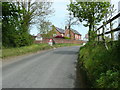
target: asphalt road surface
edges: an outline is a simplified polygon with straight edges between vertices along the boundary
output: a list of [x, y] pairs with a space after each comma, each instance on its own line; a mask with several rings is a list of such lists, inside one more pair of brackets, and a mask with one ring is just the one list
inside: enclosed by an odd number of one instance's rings
[[79, 48], [79, 46], [73, 46], [71, 47], [63, 47], [55, 49], [53, 49], [41, 52], [31, 55], [21, 57], [17, 58], [14, 60], [3, 63], [2, 72], [2, 88], [74, 88], [75, 78], [75, 63], [77, 59], [77, 55]]

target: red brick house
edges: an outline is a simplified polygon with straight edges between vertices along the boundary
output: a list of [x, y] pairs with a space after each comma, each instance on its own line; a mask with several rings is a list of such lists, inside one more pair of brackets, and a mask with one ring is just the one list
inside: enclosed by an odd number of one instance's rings
[[53, 26], [53, 29], [51, 29], [55, 31], [55, 33], [53, 33], [53, 37], [57, 36], [61, 36], [60, 35], [64, 37], [64, 36], [67, 37], [68, 37], [73, 40], [81, 40], [81, 34], [77, 31], [73, 29], [68, 29], [66, 26], [64, 31], [63, 29]]
[[81, 34], [77, 31], [73, 29], [68, 29], [66, 26], [64, 31], [63, 29], [53, 26], [52, 25], [52, 30], [48, 32], [48, 33], [43, 35], [41, 34], [42, 37], [50, 37], [50, 38], [58, 36], [67, 37], [68, 37], [73, 40], [81, 40]]
[[52, 26], [52, 30], [47, 33], [46, 36], [47, 37], [52, 37], [50, 38], [54, 37], [59, 36], [64, 36], [65, 32], [64, 30], [54, 26]]
[[75, 36], [75, 40], [81, 40], [81, 36], [82, 36], [78, 31], [74, 30]]
[[53, 34], [53, 38], [54, 37], [58, 35], [64, 36], [65, 34], [65, 30], [61, 29], [62, 28], [55, 27], [55, 30], [56, 34]]
[[66, 29], [65, 32], [65, 36], [68, 37], [69, 37], [74, 40], [81, 40], [81, 34], [77, 31], [73, 29]]

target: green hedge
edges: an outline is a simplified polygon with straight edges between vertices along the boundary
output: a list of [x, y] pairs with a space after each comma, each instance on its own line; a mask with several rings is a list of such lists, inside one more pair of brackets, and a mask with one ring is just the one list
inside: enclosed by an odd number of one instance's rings
[[109, 48], [109, 50], [105, 50], [107, 49], [105, 48], [103, 42], [94, 42], [90, 43], [90, 42], [85, 45], [85, 46], [80, 49], [79, 56], [79, 62], [78, 64], [82, 66], [86, 71], [87, 72], [87, 76], [89, 80], [91, 83], [91, 87], [98, 88], [120, 88], [120, 39], [118, 42], [114, 42], [110, 43], [107, 44]]

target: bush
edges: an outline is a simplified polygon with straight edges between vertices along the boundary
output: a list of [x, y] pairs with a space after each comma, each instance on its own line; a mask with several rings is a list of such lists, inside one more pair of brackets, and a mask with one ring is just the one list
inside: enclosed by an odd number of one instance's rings
[[120, 76], [119, 74], [120, 72], [116, 72], [112, 70], [109, 70], [105, 73], [101, 73], [100, 77], [98, 77], [100, 78], [96, 80], [97, 84], [96, 86], [99, 88], [116, 88], [120, 87], [119, 84], [120, 80], [119, 76]]
[[116, 42], [112, 42], [112, 45], [108, 43], [107, 45], [109, 46], [109, 50], [106, 50], [106, 49], [103, 44], [103, 42], [99, 42], [99, 44], [96, 42], [90, 42], [85, 45], [85, 46], [80, 49], [79, 56], [79, 64], [82, 65], [83, 68], [87, 71], [87, 75], [92, 84], [91, 88], [92, 87], [107, 88], [119, 88], [120, 86], [120, 79], [118, 77], [120, 76], [119, 72], [120, 74], [120, 60], [119, 62], [120, 54], [120, 40]]
[[[27, 46], [32, 44], [34, 39], [32, 37], [30, 34], [24, 32], [24, 33], [19, 34], [19, 31], [18, 33], [10, 34], [7, 36], [3, 36], [4, 39], [1, 40], [3, 41], [3, 46], [8, 47], [18, 47]], [[4, 37], [5, 37], [6, 38], [4, 38]]]
[[34, 39], [33, 40], [32, 36], [26, 33], [24, 33], [18, 36], [17, 37], [16, 39], [15, 37], [13, 43], [14, 41], [14, 47], [17, 47], [28, 46], [32, 44]]
[[70, 37], [64, 37], [64, 39], [70, 39]]

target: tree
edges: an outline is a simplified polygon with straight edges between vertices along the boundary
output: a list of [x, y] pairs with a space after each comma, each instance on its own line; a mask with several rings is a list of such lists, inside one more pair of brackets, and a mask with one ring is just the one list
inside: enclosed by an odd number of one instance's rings
[[33, 40], [30, 34], [29, 35], [29, 31], [30, 25], [31, 25], [35, 23], [39, 23], [35, 21], [39, 20], [38, 19], [42, 17], [50, 14], [51, 13], [48, 8], [47, 5], [49, 6], [50, 3], [48, 2], [37, 2], [30, 0], [27, 1], [29, 2], [25, 2], [25, 0], [21, 1], [23, 2], [3, 2], [2, 5], [2, 14], [3, 12], [2, 19], [2, 24], [3, 28], [2, 32], [3, 34], [2, 38], [5, 38], [1, 40], [3, 40], [3, 45], [7, 47], [11, 46], [13, 47], [17, 47], [24, 46], [32, 44]]
[[78, 20], [79, 22], [78, 18], [75, 18], [72, 13], [73, 12], [69, 12], [68, 17], [66, 21], [66, 23], [69, 29], [72, 27], [70, 26], [77, 25], [79, 24]]
[[54, 9], [51, 8], [52, 2], [41, 2], [41, 3], [43, 6], [42, 12], [43, 11], [45, 12], [43, 13], [42, 14], [40, 17], [36, 17], [37, 26], [39, 30], [39, 32], [42, 34], [44, 34], [49, 33], [47, 32], [51, 30], [51, 25], [53, 24], [49, 21], [49, 17], [52, 16], [50, 15], [54, 13]]
[[3, 33], [2, 38], [3, 38], [2, 41], [4, 46], [9, 46], [7, 45], [12, 46], [14, 46], [14, 41], [13, 43], [14, 39], [13, 41], [13, 35], [14, 37], [16, 32], [17, 34], [16, 27], [18, 22], [17, 18], [18, 20], [18, 12], [19, 12], [14, 4], [12, 4], [8, 2], [3, 2], [2, 5], [2, 35]]
[[27, 27], [26, 28], [28, 32], [30, 27], [32, 24], [37, 24], [37, 25], [41, 24], [42, 19], [40, 18], [45, 18], [52, 13], [52, 10], [50, 8], [52, 4], [52, 2], [38, 2], [35, 0], [28, 0], [28, 2], [25, 1], [27, 0], [22, 0], [22, 2], [17, 2], [18, 7], [22, 9], [21, 16], [22, 14], [22, 18], [21, 18], [23, 21], [23, 27]]
[[108, 2], [80, 2], [77, 0], [74, 1], [76, 2], [71, 2], [68, 8], [68, 10], [73, 12], [74, 17], [78, 17], [80, 22], [86, 21], [85, 22], [87, 23], [83, 25], [87, 27], [88, 26], [89, 26], [89, 35], [88, 33], [89, 37], [89, 41], [91, 41], [92, 34], [90, 34], [91, 31], [94, 31], [95, 25], [99, 24], [99, 23], [103, 18], [106, 13], [107, 11], [108, 13], [108, 8], [110, 7], [110, 3]]
[[40, 29], [40, 33], [42, 34], [46, 34], [51, 30], [51, 26], [53, 24], [49, 21], [46, 21], [45, 20], [41, 21], [39, 28]]

